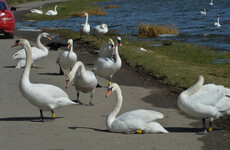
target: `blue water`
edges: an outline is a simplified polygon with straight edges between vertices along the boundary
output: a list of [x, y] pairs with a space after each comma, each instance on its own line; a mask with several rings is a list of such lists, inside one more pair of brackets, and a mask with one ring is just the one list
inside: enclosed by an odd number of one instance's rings
[[[179, 40], [217, 48], [218, 49], [226, 50], [230, 51], [230, 0], [213, 0], [214, 4], [213, 6], [209, 5], [210, 0], [140, 0], [115, 0], [117, 1], [97, 3], [97, 5], [105, 6], [109, 4], [117, 5], [121, 8], [105, 9], [108, 14], [104, 16], [89, 16], [89, 23], [91, 27], [93, 27], [99, 24], [106, 23], [110, 30], [114, 30], [121, 34], [134, 35], [138, 34], [138, 25], [142, 23], [148, 24], [152, 24], [175, 25], [178, 29], [180, 33], [179, 35], [171, 37], [160, 37], [156, 39], [149, 39], [152, 40]], [[27, 27], [35, 29], [44, 28], [61, 28], [79, 31], [80, 26], [78, 25], [85, 22], [85, 18], [71, 17], [71, 18], [64, 20], [45, 21], [35, 22], [20, 22], [16, 23], [16, 28], [23, 28]], [[218, 30], [214, 25], [217, 19], [217, 15], [220, 15], [220, 22], [221, 26]], [[207, 14], [205, 17], [198, 12], [204, 9], [205, 5], [207, 9]], [[62, 13], [60, 9], [58, 13]]]

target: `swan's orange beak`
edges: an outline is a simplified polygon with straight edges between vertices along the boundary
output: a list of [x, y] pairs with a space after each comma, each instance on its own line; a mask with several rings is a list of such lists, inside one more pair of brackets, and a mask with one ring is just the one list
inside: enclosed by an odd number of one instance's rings
[[14, 47], [18, 46], [18, 43], [15, 43], [15, 44], [10, 47]]
[[85, 17], [84, 13], [82, 16], [83, 17]]
[[47, 36], [48, 39], [51, 40], [53, 40], [49, 37], [51, 36]]
[[70, 48], [70, 44], [68, 44], [67, 48], [69, 49]]
[[65, 88], [67, 89], [69, 87], [70, 81], [68, 80], [66, 80], [66, 87]]
[[108, 93], [107, 91], [106, 97], [108, 97], [112, 92], [112, 90], [108, 90]]
[[123, 44], [119, 43], [119, 46], [122, 47], [122, 45]]

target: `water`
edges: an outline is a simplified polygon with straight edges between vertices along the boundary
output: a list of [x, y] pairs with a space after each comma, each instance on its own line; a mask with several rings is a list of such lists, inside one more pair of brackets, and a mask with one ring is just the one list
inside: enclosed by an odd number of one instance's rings
[[[199, 45], [203, 45], [217, 48], [218, 49], [226, 50], [230, 51], [230, 0], [214, 0], [214, 6], [209, 5], [210, 0], [140, 0], [115, 0], [117, 1], [97, 3], [97, 5], [105, 6], [108, 4], [119, 5], [121, 8], [105, 9], [108, 14], [104, 16], [89, 16], [89, 23], [91, 27], [93, 27], [99, 24], [106, 23], [110, 30], [116, 30], [118, 33], [123, 34], [134, 35], [138, 34], [138, 25], [142, 23], [149, 24], [153, 24], [174, 25], [179, 29], [180, 34], [176, 36], [162, 36], [156, 39], [159, 40], [178, 40], [195, 43]], [[76, 31], [79, 31], [80, 26], [78, 25], [85, 22], [85, 18], [73, 17], [65, 20], [44, 21], [36, 22], [20, 22], [16, 23], [16, 28], [30, 28], [35, 30], [42, 28], [59, 28], [68, 29]], [[220, 15], [220, 22], [221, 26], [218, 30], [214, 25], [217, 19], [217, 15]], [[207, 9], [207, 14], [205, 17], [198, 12], [204, 9], [205, 5]], [[58, 12], [61, 13], [61, 10]]]

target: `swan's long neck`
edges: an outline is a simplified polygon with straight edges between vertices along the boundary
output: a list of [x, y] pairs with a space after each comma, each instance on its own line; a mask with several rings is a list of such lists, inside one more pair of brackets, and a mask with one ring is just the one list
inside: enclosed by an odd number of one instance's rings
[[217, 17], [217, 23], [219, 26], [219, 17]]
[[85, 25], [88, 24], [88, 15], [86, 15], [86, 18]]
[[54, 11], [57, 12], [56, 8], [58, 7], [56, 6], [55, 5]]
[[194, 85], [183, 92], [182, 91], [183, 95], [188, 96], [190, 96], [196, 93], [200, 90], [203, 85], [204, 81], [204, 78], [200, 76], [197, 81]]
[[41, 39], [42, 35], [40, 34], [37, 38], [36, 43], [37, 41], [38, 48], [44, 51], [45, 55], [48, 55], [48, 49], [41, 43]]
[[86, 72], [84, 64], [82, 62], [78, 61], [79, 62], [76, 62], [74, 66], [70, 72], [69, 72], [68, 76], [70, 77], [70, 81], [72, 81], [75, 76], [78, 69], [80, 68], [80, 73], [83, 78], [84, 78], [85, 74], [85, 70]]
[[115, 53], [116, 65], [120, 65], [121, 63], [121, 61], [118, 50], [118, 43], [116, 43], [115, 49]]
[[107, 126], [110, 127], [111, 127], [111, 125], [115, 119], [121, 108], [123, 100], [121, 89], [119, 87], [116, 89], [117, 97], [117, 101], [116, 105], [114, 109], [109, 115], [107, 119]]
[[22, 75], [21, 82], [23, 83], [27, 82], [25, 83], [28, 83], [30, 82], [29, 78], [31, 65], [32, 63], [32, 54], [31, 47], [29, 43], [25, 43], [27, 44], [24, 44], [24, 46], [26, 53], [26, 63], [24, 71]]

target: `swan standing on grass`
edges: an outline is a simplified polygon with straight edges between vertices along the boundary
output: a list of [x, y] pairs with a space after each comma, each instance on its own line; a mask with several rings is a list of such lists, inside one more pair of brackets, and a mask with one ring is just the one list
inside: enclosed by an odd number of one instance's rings
[[206, 15], [206, 6], [205, 6], [203, 11], [200, 11], [201, 16], [202, 15]]
[[108, 32], [108, 26], [107, 25], [103, 23], [102, 25], [98, 25], [93, 28], [92, 29], [92, 33], [91, 34], [97, 37], [97, 41], [100, 36], [102, 41], [104, 35]]
[[101, 47], [99, 51], [99, 56], [104, 57], [112, 58], [112, 57], [114, 53], [115, 44], [114, 43], [112, 39], [110, 38], [109, 37], [108, 44]]
[[80, 33], [81, 38], [82, 38], [82, 34], [86, 34], [87, 36], [87, 38], [90, 32], [90, 25], [88, 23], [88, 13], [85, 13], [81, 16], [84, 17], [85, 15], [86, 19], [85, 24], [81, 24]]
[[116, 105], [114, 109], [109, 115], [106, 122], [108, 130], [112, 132], [131, 133], [168, 133], [168, 131], [162, 127], [159, 123], [155, 122], [154, 121], [158, 119], [161, 119], [165, 116], [161, 113], [156, 111], [140, 109], [135, 110], [127, 112], [123, 114], [116, 118], [116, 117], [120, 110], [123, 102], [122, 92], [118, 84], [114, 83], [111, 83], [108, 88], [108, 92], [106, 96], [106, 97], [109, 96], [112, 92], [116, 91], [117, 95], [117, 101]]
[[109, 77], [109, 83], [110, 85], [113, 75], [121, 68], [122, 62], [119, 55], [118, 50], [118, 45], [121, 45], [121, 39], [119, 36], [117, 39], [118, 41], [115, 47], [115, 60], [111, 58], [103, 57], [98, 57], [94, 63], [94, 65], [92, 69], [92, 70], [95, 74], [100, 76], [103, 77]]
[[52, 85], [46, 84], [40, 84], [42, 83], [35, 84], [31, 83], [29, 78], [30, 72], [30, 67], [32, 63], [32, 51], [31, 47], [29, 43], [26, 39], [21, 39], [16, 41], [14, 45], [12, 47], [18, 46], [19, 44], [23, 46], [24, 46], [26, 53], [26, 65], [19, 84], [20, 91], [24, 98], [26, 98], [30, 103], [34, 105], [40, 109], [40, 115], [41, 121], [44, 121], [43, 112], [44, 111], [51, 111], [52, 115], [52, 120], [56, 119], [55, 118], [54, 108], [70, 105], [73, 105], [77, 103], [71, 101], [68, 96], [63, 90], [58, 87]]
[[44, 14], [52, 16], [57, 15], [57, 9], [56, 11], [57, 5], [55, 5], [54, 10], [49, 10]]
[[[84, 64], [82, 62], [78, 61], [79, 62], [76, 62], [74, 66], [67, 76], [66, 77], [66, 87], [67, 89], [69, 85], [72, 80], [74, 79], [74, 82], [75, 88], [77, 92], [77, 100], [75, 102], [80, 104], [84, 104], [83, 103], [79, 101], [79, 98], [80, 92], [87, 93], [91, 92], [90, 98], [91, 97], [89, 104], [86, 104], [91, 106], [95, 105], [92, 102], [93, 95], [97, 86], [97, 80], [95, 74], [93, 72], [86, 70]], [[80, 71], [77, 70], [81, 69], [80, 70]]]
[[[203, 85], [204, 81], [204, 77], [203, 76], [199, 76], [197, 81], [194, 85], [183, 92], [179, 95], [178, 100], [178, 105], [181, 110], [190, 115], [194, 117], [202, 119], [203, 123], [203, 127], [204, 131], [203, 132], [199, 132], [199, 134], [207, 134], [207, 131], [211, 132], [212, 130], [212, 121], [224, 115], [230, 115], [230, 89], [220, 85], [210, 84]], [[210, 119], [208, 131], [205, 124], [205, 119]]]
[[43, 11], [39, 9], [30, 9], [30, 10], [32, 13], [43, 14]]
[[217, 17], [217, 22], [214, 23], [214, 25], [218, 28], [222, 27], [221, 26], [219, 22], [219, 20], [220, 16], [218, 14]]
[[[49, 39], [50, 41], [51, 39], [48, 33], [44, 32], [42, 33], [38, 36], [36, 41], [37, 43], [38, 48], [36, 47], [32, 47], [32, 64], [33, 62], [34, 61], [40, 59], [47, 56], [48, 54], [48, 49], [42, 44], [40, 40], [41, 40], [41, 37], [45, 37]], [[26, 62], [26, 54], [25, 49], [23, 49], [15, 53], [12, 57], [13, 60], [18, 60], [18, 63], [15, 68], [20, 68], [25, 66]]]
[[66, 69], [70, 69], [70, 71], [73, 66], [77, 61], [77, 56], [75, 52], [73, 52], [73, 41], [74, 40], [70, 39], [68, 41], [68, 50], [70, 47], [70, 50], [68, 51], [64, 51], [60, 53], [59, 54], [59, 55], [56, 62], [57, 64], [58, 62], [60, 70], [59, 73], [60, 75], [64, 75], [64, 73], [62, 69], [62, 68]]

